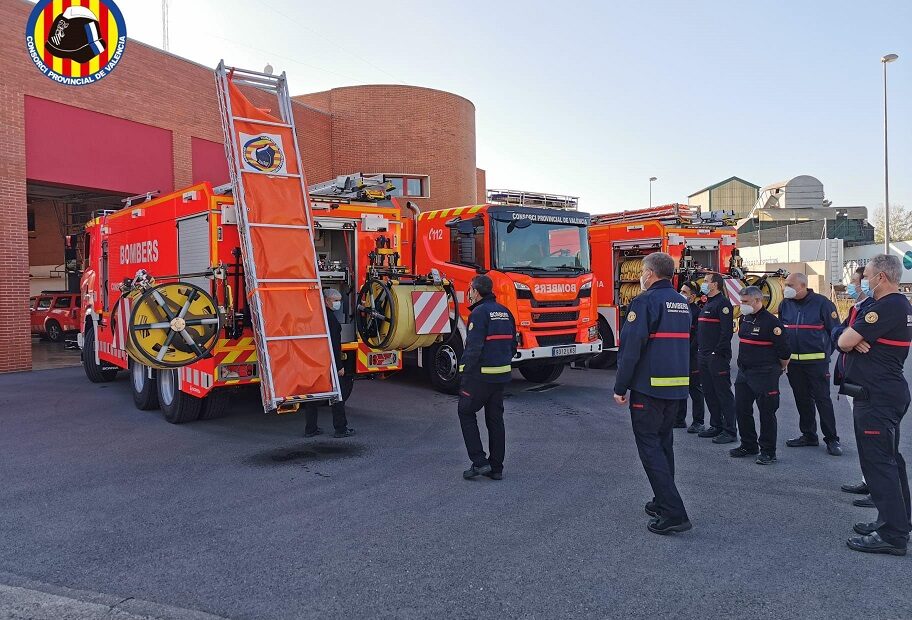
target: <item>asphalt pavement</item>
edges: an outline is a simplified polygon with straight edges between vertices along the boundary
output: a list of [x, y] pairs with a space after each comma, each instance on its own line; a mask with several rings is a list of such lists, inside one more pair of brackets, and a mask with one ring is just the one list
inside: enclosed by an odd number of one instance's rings
[[[609, 617], [912, 618], [912, 557], [871, 556], [850, 551], [844, 544], [854, 522], [873, 520], [875, 511], [856, 508], [838, 486], [860, 480], [850, 412], [844, 399], [834, 402], [846, 455], [832, 458], [822, 448], [786, 448], [783, 441], [797, 434], [797, 414], [785, 378], [780, 412], [779, 463], [768, 468], [728, 457], [726, 447], [675, 430], [678, 483], [695, 529], [667, 538], [648, 533], [643, 505], [652, 496], [633, 444], [628, 413], [611, 400], [614, 371], [566, 370], [554, 387], [541, 390], [515, 376], [506, 403], [507, 453], [504, 481], [461, 479], [468, 464], [455, 412], [456, 398], [432, 392], [414, 371], [385, 381], [359, 382], [349, 403], [349, 421], [358, 434], [350, 439], [303, 438], [304, 416], [266, 417], [255, 394], [239, 395], [228, 418], [176, 426], [164, 422], [160, 413], [135, 410], [125, 376], [112, 384], [89, 384], [80, 368], [0, 375], [0, 617], [94, 617], [108, 609], [111, 617], [202, 618], [209, 615], [244, 618], [605, 618]], [[331, 429], [328, 409], [321, 416], [321, 427]], [[902, 444], [911, 455], [908, 430]]]

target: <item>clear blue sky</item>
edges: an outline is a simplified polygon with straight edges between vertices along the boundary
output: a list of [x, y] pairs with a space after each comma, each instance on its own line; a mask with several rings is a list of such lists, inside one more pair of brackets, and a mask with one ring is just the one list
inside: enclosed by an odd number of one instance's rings
[[[238, 66], [261, 68], [268, 62], [288, 73], [293, 94], [352, 84], [398, 82], [444, 89], [464, 96], [476, 103], [477, 165], [487, 170], [489, 187], [507, 187], [580, 195], [582, 208], [595, 213], [647, 205], [649, 176], [656, 176], [654, 202], [685, 201], [688, 194], [733, 174], [762, 185], [800, 174], [817, 175], [835, 206], [883, 204], [882, 54], [894, 51], [901, 59], [888, 67], [890, 84], [891, 204], [912, 204], [912, 1], [720, 1], [584, 2], [500, 1], [420, 2], [416, 1], [170, 0], [171, 51], [213, 67], [221, 57]], [[157, 0], [120, 0], [131, 38], [161, 46], [160, 6]]]

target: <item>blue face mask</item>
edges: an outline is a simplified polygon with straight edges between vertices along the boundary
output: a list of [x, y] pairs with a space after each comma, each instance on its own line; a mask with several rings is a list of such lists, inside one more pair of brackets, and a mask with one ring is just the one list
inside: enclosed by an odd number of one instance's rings
[[704, 294], [708, 294], [709, 292], [709, 285], [707, 282], [703, 282], [700, 287], [701, 292]]
[[859, 291], [854, 283], [851, 283], [846, 286], [846, 291], [849, 296], [854, 299], [857, 299], [859, 295]]
[[861, 279], [861, 289], [863, 293], [867, 296], [871, 296], [870, 282], [867, 278]]

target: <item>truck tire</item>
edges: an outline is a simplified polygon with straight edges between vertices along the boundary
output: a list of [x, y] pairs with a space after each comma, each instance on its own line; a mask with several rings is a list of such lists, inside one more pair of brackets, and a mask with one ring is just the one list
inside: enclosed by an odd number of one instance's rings
[[460, 375], [458, 371], [463, 351], [463, 346], [460, 337], [453, 337], [444, 342], [434, 344], [424, 352], [423, 366], [427, 369], [429, 379], [435, 389], [443, 393], [454, 394], [458, 393], [460, 380]]
[[93, 383], [104, 383], [112, 381], [116, 378], [117, 370], [112, 368], [107, 369], [95, 362], [95, 347], [94, 326], [89, 323], [84, 332], [84, 343], [81, 355], [82, 364], [87, 378]]
[[171, 424], [180, 424], [193, 421], [198, 419], [202, 408], [203, 400], [182, 392], [179, 387], [179, 369], [165, 369], [159, 371], [156, 383], [159, 403], [165, 419]]
[[599, 336], [602, 341], [603, 347], [602, 352], [590, 358], [588, 367], [598, 369], [612, 368], [616, 366], [617, 351], [607, 350], [614, 347], [614, 337], [609, 328], [607, 322], [604, 318], [599, 317], [598, 324]]
[[55, 320], [51, 319], [46, 322], [45, 328], [47, 339], [52, 342], [61, 342], [63, 338], [63, 331], [61, 325]]
[[199, 416], [199, 420], [209, 420], [221, 418], [227, 416], [229, 412], [229, 405], [231, 401], [231, 396], [236, 393], [236, 390], [231, 388], [216, 388], [207, 395], [202, 401]]
[[528, 381], [534, 383], [549, 383], [555, 381], [562, 373], [566, 365], [563, 363], [552, 363], [554, 364], [526, 365], [519, 367], [520, 374]]
[[130, 386], [135, 406], [140, 410], [144, 411], [157, 409], [159, 406], [155, 375], [149, 378], [149, 368], [130, 358], [129, 363]]

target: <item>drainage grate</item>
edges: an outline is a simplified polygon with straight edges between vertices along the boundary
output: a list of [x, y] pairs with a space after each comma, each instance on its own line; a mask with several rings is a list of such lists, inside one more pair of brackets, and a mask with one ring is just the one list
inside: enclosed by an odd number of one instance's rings
[[528, 388], [524, 391], [531, 392], [545, 392], [553, 389], [561, 385], [557, 383], [548, 383], [544, 384], [530, 388]]

